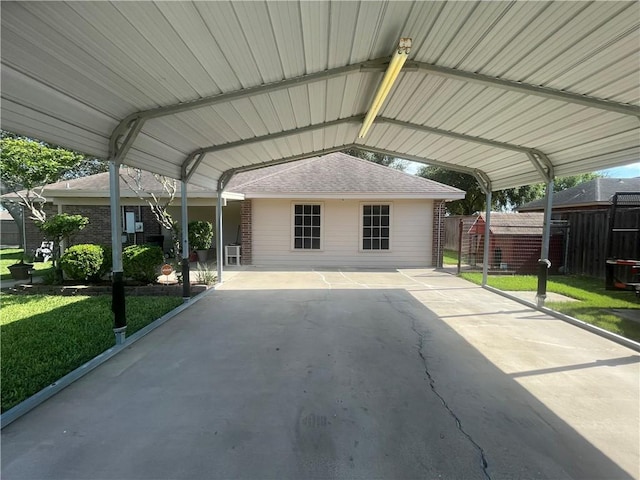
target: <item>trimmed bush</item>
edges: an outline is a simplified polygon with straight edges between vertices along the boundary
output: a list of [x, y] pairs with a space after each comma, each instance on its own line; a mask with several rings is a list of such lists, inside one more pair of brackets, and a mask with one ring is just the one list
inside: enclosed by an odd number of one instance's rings
[[93, 244], [80, 244], [69, 247], [60, 260], [61, 267], [67, 276], [73, 280], [96, 281], [105, 273], [104, 266], [105, 261], [103, 247]]
[[102, 275], [112, 272], [112, 247], [109, 243], [104, 245], [100, 245], [103, 251], [103, 255], [104, 259], [103, 258], [102, 271], [103, 271]]
[[159, 267], [164, 263], [164, 255], [162, 250], [159, 246], [143, 245], [132, 245], [123, 250], [122, 258], [123, 262], [124, 276], [139, 281], [147, 283], [151, 283], [155, 282], [159, 273]]

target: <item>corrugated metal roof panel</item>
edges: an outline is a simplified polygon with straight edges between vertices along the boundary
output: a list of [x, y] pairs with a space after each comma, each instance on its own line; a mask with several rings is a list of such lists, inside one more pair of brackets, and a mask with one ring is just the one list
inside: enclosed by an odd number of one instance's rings
[[[558, 91], [637, 103], [640, 99], [639, 25], [640, 5], [636, 2], [250, 2], [61, 2], [27, 3], [3, 1], [2, 30], [2, 127], [104, 157], [108, 153], [108, 140], [118, 122], [137, 111], [195, 101], [205, 96], [222, 95], [212, 105], [148, 120], [125, 161], [166, 174], [178, 175], [186, 156], [200, 148], [233, 144], [234, 148], [206, 155], [193, 177], [194, 182], [215, 182], [221, 170], [324, 151], [357, 143], [358, 123], [322, 124], [365, 114], [385, 69], [356, 68], [338, 73], [328, 70], [391, 55], [400, 36], [411, 36], [414, 43], [408, 62], [382, 108], [381, 115], [404, 122], [538, 149], [547, 154], [558, 172], [575, 172], [638, 160], [638, 115], [602, 110], [602, 104], [586, 106], [574, 99], [547, 98], [532, 89], [546, 85]], [[482, 169], [497, 189], [541, 178], [526, 155], [457, 138], [376, 122], [362, 144], [403, 155]], [[416, 67], [411, 62], [432, 62], [437, 67], [458, 68], [447, 76]], [[474, 72], [523, 84], [498, 85], [479, 82]], [[254, 93], [246, 89], [290, 79], [291, 85]], [[318, 125], [318, 130], [296, 133], [295, 129]], [[268, 135], [278, 137], [255, 144], [254, 138]], [[311, 81], [302, 75], [324, 75]]]

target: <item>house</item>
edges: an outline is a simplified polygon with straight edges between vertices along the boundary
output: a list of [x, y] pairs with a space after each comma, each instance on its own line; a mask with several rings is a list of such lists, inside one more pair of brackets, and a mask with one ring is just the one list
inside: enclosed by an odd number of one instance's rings
[[[521, 274], [535, 274], [538, 270], [538, 261], [541, 257], [541, 252], [544, 218], [544, 213], [513, 213], [491, 212], [490, 219], [489, 265], [490, 269]], [[463, 244], [462, 253], [468, 257], [470, 265], [482, 264], [484, 255], [484, 240], [486, 220], [486, 212], [481, 212], [466, 233], [466, 238], [463, 237]], [[549, 259], [552, 265], [551, 272], [555, 274], [564, 264], [562, 246], [562, 235], [552, 231], [550, 242]]]
[[463, 198], [465, 193], [458, 189], [341, 153], [333, 153], [292, 163], [277, 165], [238, 174], [229, 183], [227, 190], [244, 195], [241, 214], [242, 232], [241, 236], [243, 264], [278, 266], [347, 266], [370, 267], [436, 266], [444, 245], [442, 224], [445, 201]]
[[[556, 224], [562, 224], [566, 234], [565, 243], [566, 270], [571, 273], [605, 278], [606, 250], [609, 240], [609, 227], [611, 200], [614, 194], [620, 192], [640, 192], [640, 177], [634, 178], [597, 178], [553, 194], [552, 218]], [[640, 242], [637, 231], [640, 221], [640, 205], [633, 208], [621, 208], [617, 211], [616, 225], [630, 230], [613, 238], [612, 253], [619, 258], [638, 258], [640, 254]], [[518, 212], [541, 212], [544, 208], [544, 200], [535, 200], [519, 207]]]
[[[43, 208], [49, 218], [57, 213], [80, 214], [89, 218], [89, 226], [72, 239], [72, 244], [85, 243], [105, 244], [110, 242], [111, 235], [109, 173], [105, 172], [75, 179], [62, 181], [47, 185], [42, 192], [47, 201]], [[123, 167], [119, 182], [122, 210], [122, 232], [124, 245], [147, 243], [161, 244], [166, 252], [172, 248], [170, 232], [160, 226], [146, 200], [141, 200], [130, 186], [136, 184]], [[214, 221], [217, 195], [216, 191], [190, 185], [188, 189], [189, 199], [189, 219]], [[154, 175], [148, 172], [141, 172], [140, 185], [147, 196], [155, 195], [161, 197], [167, 197], [162, 184]], [[27, 251], [34, 251], [43, 241], [42, 233], [31, 220], [27, 220], [25, 227]], [[175, 181], [176, 189], [175, 198], [168, 210], [176, 221], [180, 222], [180, 182]], [[224, 201], [241, 199], [243, 196], [225, 192], [222, 197]], [[9, 193], [1, 196], [3, 203], [18, 200], [15, 194]], [[239, 206], [237, 202], [230, 210], [236, 209], [239, 216]]]
[[14, 220], [9, 211], [0, 208], [0, 245], [7, 246], [17, 246], [21, 243], [20, 232], [17, 224]]
[[[236, 173], [223, 192], [223, 245], [241, 244], [241, 264], [246, 265], [287, 266], [335, 266], [374, 267], [437, 266], [443, 247], [444, 202], [463, 198], [465, 193], [458, 189], [341, 153], [333, 153], [328, 155]], [[48, 185], [44, 192], [49, 213], [80, 213], [90, 218], [90, 225], [74, 239], [74, 243], [105, 243], [110, 237], [109, 196], [108, 173]], [[169, 233], [161, 229], [149, 208], [121, 179], [120, 187], [123, 209], [123, 232], [126, 228], [127, 212], [135, 225], [134, 231], [126, 234], [127, 243], [142, 243], [156, 240], [161, 236], [165, 250], [170, 248]], [[216, 192], [190, 185], [188, 189], [189, 207], [189, 220], [208, 220], [215, 224]], [[27, 235], [29, 248], [38, 246], [43, 239], [35, 226], [28, 222]], [[144, 174], [145, 190], [161, 193], [161, 186], [151, 174]], [[179, 224], [181, 217], [179, 183], [178, 192], [169, 212]]]
[[[589, 181], [581, 183], [573, 187], [554, 193], [553, 197], [552, 210], [555, 218], [561, 219], [563, 212], [608, 209], [611, 204], [611, 199], [616, 192], [640, 192], [640, 177], [632, 178], [612, 178], [600, 177]], [[523, 212], [540, 212], [544, 211], [545, 199], [538, 199], [518, 207], [516, 211]]]

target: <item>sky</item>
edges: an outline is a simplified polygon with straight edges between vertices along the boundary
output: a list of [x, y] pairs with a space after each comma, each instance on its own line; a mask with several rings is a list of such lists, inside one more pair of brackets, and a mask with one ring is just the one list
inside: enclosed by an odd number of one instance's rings
[[[636, 162], [625, 166], [617, 167], [604, 170], [598, 172], [610, 178], [623, 178], [640, 177], [640, 162]], [[415, 174], [423, 165], [419, 163], [413, 162], [409, 162], [409, 166], [405, 171], [408, 173]]]

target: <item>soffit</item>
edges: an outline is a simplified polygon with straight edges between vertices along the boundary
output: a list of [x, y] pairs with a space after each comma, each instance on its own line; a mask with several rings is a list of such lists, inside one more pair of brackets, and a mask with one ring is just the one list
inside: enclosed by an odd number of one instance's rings
[[[2, 2], [2, 128], [107, 158], [111, 133], [125, 117], [143, 111], [219, 95], [224, 101], [147, 120], [124, 160], [127, 164], [180, 179], [187, 155], [212, 146], [219, 149], [204, 155], [190, 182], [211, 188], [224, 171], [288, 159], [304, 158], [357, 144], [412, 159], [448, 165], [452, 168], [482, 170], [497, 189], [541, 181], [541, 177], [525, 153], [469, 141], [469, 136], [541, 151], [548, 156], [557, 175], [568, 175], [630, 163], [640, 158], [640, 121], [634, 116], [433, 72], [432, 65], [638, 107], [640, 96], [639, 24], [640, 4], [635, 2], [78, 2]], [[364, 142], [357, 139], [361, 118], [366, 112], [385, 69], [359, 65], [388, 57], [401, 35], [414, 38], [407, 64]], [[260, 90], [260, 86], [294, 79], [285, 87]], [[442, 135], [442, 130], [464, 135], [464, 139]]]

